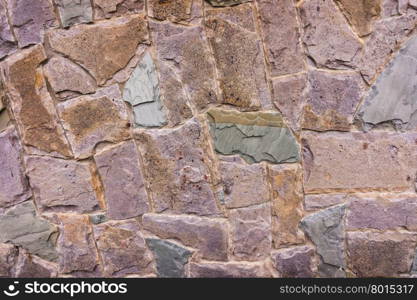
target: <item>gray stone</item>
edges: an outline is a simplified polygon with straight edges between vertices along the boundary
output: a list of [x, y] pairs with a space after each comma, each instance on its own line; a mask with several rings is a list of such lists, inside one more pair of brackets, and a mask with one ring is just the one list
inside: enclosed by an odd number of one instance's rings
[[15, 272], [14, 277], [19, 278], [49, 278], [57, 276], [57, 264], [46, 261], [36, 256], [32, 255], [28, 253], [24, 250], [20, 249], [19, 257], [16, 263], [15, 268]]
[[154, 254], [156, 262], [157, 271], [159, 277], [180, 278], [185, 277], [185, 265], [188, 261], [189, 257], [191, 256], [192, 252], [171, 242], [163, 240], [157, 239], [146, 239], [148, 246]]
[[0, 59], [14, 51], [15, 51], [17, 47], [16, 42], [11, 30], [10, 26], [8, 22], [7, 11], [5, 6], [2, 1], [1, 3], [0, 1], [0, 29], [1, 27], [0, 34]]
[[0, 215], [0, 242], [5, 243], [10, 243], [25, 248], [29, 253], [37, 255], [47, 260], [55, 261], [58, 257], [55, 247], [56, 242], [57, 228], [45, 220], [37, 216], [33, 203], [29, 201], [17, 205]]
[[132, 105], [135, 117], [135, 124], [139, 126], [148, 127], [159, 127], [164, 125], [167, 123], [160, 96], [159, 81], [154, 62], [148, 51], [131, 75], [129, 79], [126, 83], [123, 92], [123, 99]]
[[221, 7], [237, 5], [243, 3], [250, 2], [253, 0], [205, 0], [208, 1], [212, 6], [217, 7]]
[[107, 221], [107, 218], [105, 214], [93, 214], [95, 215], [90, 215], [89, 218], [90, 222], [95, 225], [97, 225], [103, 223]]
[[314, 248], [310, 246], [297, 246], [299, 247], [286, 248], [272, 253], [272, 257], [274, 265], [281, 277], [288, 278], [292, 278], [296, 277], [303, 278], [310, 278], [314, 276], [313, 267]]
[[417, 275], [417, 249], [414, 255], [414, 258], [411, 271], [411, 274], [416, 275]]
[[93, 15], [93, 11], [91, 5], [91, 0], [76, 0], [78, 1], [70, 0], [55, 0], [56, 5], [57, 5], [63, 27], [68, 27], [75, 24], [84, 23], [88, 23], [92, 21]]
[[134, 14], [142, 12], [144, 5], [145, 0], [94, 0], [94, 4], [95, 8], [94, 12], [95, 14], [95, 19], [110, 18], [116, 16], [121, 16], [129, 14]]

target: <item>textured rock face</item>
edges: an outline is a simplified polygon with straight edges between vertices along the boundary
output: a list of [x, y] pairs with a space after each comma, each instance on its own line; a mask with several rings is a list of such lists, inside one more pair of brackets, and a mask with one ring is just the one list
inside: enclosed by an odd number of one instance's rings
[[91, 4], [91, 0], [81, 0], [77, 1], [69, 0], [55, 0], [60, 16], [61, 22], [64, 27], [68, 27], [75, 24], [84, 23], [88, 23], [92, 21], [93, 13]]
[[313, 266], [313, 262], [314, 248], [307, 246], [299, 246], [292, 248], [285, 249], [276, 252], [272, 254], [272, 258], [274, 263], [274, 267], [275, 267], [282, 277], [292, 278], [297, 277], [305, 278], [314, 277]]
[[13, 268], [16, 263], [18, 255], [18, 248], [10, 244], [0, 244], [0, 277], [3, 278], [9, 278], [13, 276]]
[[114, 16], [119, 16], [138, 13], [143, 11], [144, 5], [144, 0], [94, 0], [95, 10], [95, 18], [97, 19], [110, 18]]
[[304, 205], [306, 210], [313, 210], [325, 208], [336, 205], [341, 204], [348, 201], [348, 195], [344, 194], [322, 194], [314, 195], [316, 194], [312, 194], [310, 195], [305, 195], [304, 200]]
[[194, 18], [202, 16], [201, 1], [197, 0], [170, 0], [166, 1], [154, 0], [148, 0], [148, 15], [158, 20], [169, 20], [175, 22], [181, 22], [179, 23], [187, 22]]
[[165, 239], [178, 239], [185, 245], [199, 249], [199, 254], [204, 258], [208, 260], [218, 260], [222, 261], [227, 259], [227, 252], [228, 244], [226, 226], [226, 221], [221, 219], [209, 219], [193, 216], [169, 215], [145, 214], [143, 217], [143, 224], [144, 228]]
[[36, 256], [30, 254], [23, 250], [21, 250], [19, 254], [18, 260], [16, 264], [14, 276], [24, 278], [47, 278], [56, 277], [57, 273], [57, 268], [56, 264], [43, 260]]
[[11, 30], [11, 28], [8, 22], [7, 11], [4, 2], [0, 3], [0, 28], [1, 26], [0, 35], [0, 58], [2, 58], [12, 52], [16, 49], [16, 41]]
[[105, 196], [107, 207], [107, 216], [112, 219], [125, 219], [135, 217], [143, 214], [149, 211], [148, 197], [145, 188], [144, 178], [142, 172], [139, 168], [139, 154], [134, 141], [129, 141], [108, 150], [102, 152], [94, 157], [104, 188]]
[[231, 6], [247, 2], [249, 2], [252, 0], [206, 0], [213, 6], [218, 7], [227, 6]]
[[276, 113], [263, 112], [255, 113], [241, 113], [229, 110], [210, 109], [208, 113], [210, 124], [211, 133], [216, 151], [224, 155], [238, 154], [249, 163], [253, 163], [263, 161], [268, 161], [272, 163], [295, 162], [299, 160], [299, 149], [291, 132], [285, 125], [280, 114]]
[[262, 278], [267, 277], [271, 277], [271, 275], [262, 265], [258, 264], [247, 264], [236, 262], [232, 262], [228, 263], [192, 263], [190, 266], [190, 273], [191, 277], [208, 278], [254, 278], [258, 277]]

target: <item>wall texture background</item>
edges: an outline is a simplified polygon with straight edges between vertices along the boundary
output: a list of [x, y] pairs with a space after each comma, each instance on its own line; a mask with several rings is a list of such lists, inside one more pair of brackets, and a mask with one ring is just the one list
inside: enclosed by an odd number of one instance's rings
[[413, 0], [83, 0], [0, 0], [0, 276], [7, 277], [312, 277], [409, 277], [417, 273], [417, 38], [414, 33], [417, 22], [417, 1]]

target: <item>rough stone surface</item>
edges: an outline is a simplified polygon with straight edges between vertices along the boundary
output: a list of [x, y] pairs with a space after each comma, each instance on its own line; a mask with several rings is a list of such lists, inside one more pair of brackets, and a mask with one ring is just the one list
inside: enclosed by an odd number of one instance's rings
[[398, 277], [402, 273], [407, 273], [410, 271], [415, 251], [416, 239], [416, 235], [394, 232], [387, 233], [365, 232], [349, 232], [347, 235], [347, 245], [349, 261], [349, 265], [356, 276], [363, 277]]
[[262, 264], [248, 264], [236, 262], [231, 262], [229, 263], [190, 263], [190, 271], [191, 277], [206, 278], [260, 278], [271, 277], [271, 275]]
[[0, 244], [0, 277], [3, 278], [10, 278], [13, 276], [14, 270], [13, 270], [18, 258], [18, 248], [13, 245], [9, 244]]
[[16, 50], [17, 47], [15, 37], [14, 37], [9, 24], [8, 19], [6, 7], [4, 3], [0, 1], [0, 29], [1, 27], [0, 34], [0, 59]]
[[146, 240], [147, 244], [154, 254], [155, 258], [158, 275], [158, 277], [177, 278], [181, 278], [185, 277], [185, 264], [187, 264], [192, 252], [174, 243], [165, 240], [157, 239], [153, 239], [151, 238]]
[[211, 260], [223, 261], [227, 260], [227, 251], [228, 245], [226, 221], [222, 219], [212, 219], [183, 215], [169, 215], [145, 214], [143, 217], [143, 224], [144, 228], [164, 239], [179, 239], [184, 245], [199, 249], [199, 253], [204, 259]]
[[50, 261], [54, 261], [58, 258], [58, 254], [55, 248], [57, 229], [56, 227], [47, 221], [37, 216], [34, 205], [31, 201], [26, 201], [26, 202], [16, 205], [0, 215], [0, 243], [10, 243], [24, 248], [30, 253]]
[[97, 154], [94, 158], [104, 187], [105, 196], [107, 207], [107, 216], [112, 219], [125, 219], [135, 217], [143, 214], [149, 211], [148, 197], [145, 188], [144, 178], [142, 172], [139, 168], [139, 154], [136, 146], [133, 141], [129, 141], [115, 147]]
[[212, 6], [216, 7], [220, 7], [231, 6], [235, 5], [252, 1], [253, 0], [205, 0], [208, 1]]
[[139, 224], [135, 221], [127, 221], [125, 222], [108, 222], [95, 226], [94, 227], [94, 231], [97, 247], [103, 260], [104, 268], [104, 275], [112, 277], [118, 277], [130, 274], [147, 274], [152, 271], [151, 264], [152, 258], [151, 254], [141, 233], [139, 230]]
[[144, 173], [149, 185], [149, 189], [154, 208], [156, 212], [169, 211], [202, 215], [213, 215], [219, 213], [212, 188], [213, 178], [209, 167], [214, 161], [202, 126], [198, 120], [192, 119], [182, 126], [175, 129], [141, 131], [135, 135], [138, 142], [139, 149], [143, 158]]
[[49, 278], [57, 276], [57, 268], [56, 264], [41, 259], [41, 258], [32, 255], [23, 250], [20, 250], [18, 261], [16, 263], [15, 268], [15, 272], [14, 277], [23, 278]]
[[173, 22], [185, 23], [189, 22], [198, 17], [202, 17], [202, 6], [200, 0], [170, 0], [166, 1], [154, 0], [148, 0], [148, 14], [149, 16], [161, 21], [165, 20], [169, 20]]
[[113, 76], [118, 71], [125, 67], [134, 55], [139, 44], [147, 42], [148, 36], [147, 28], [143, 16], [135, 15], [102, 22], [92, 25], [83, 25], [72, 27], [67, 30], [57, 30], [51, 31], [48, 35], [50, 44], [54, 50], [67, 56], [87, 69], [99, 84], [103, 84]]
[[336, 205], [341, 204], [348, 201], [348, 195], [346, 194], [320, 194], [316, 195], [312, 194], [313, 195], [305, 195], [304, 200], [304, 206], [306, 210], [312, 210], [321, 209]]
[[272, 253], [272, 257], [273, 261], [275, 267], [282, 277], [287, 278], [309, 278], [314, 277], [313, 264], [314, 249], [309, 246], [300, 246], [296, 247], [284, 249], [279, 251]]
[[130, 14], [134, 14], [142, 12], [144, 5], [145, 0], [94, 0], [94, 5], [95, 19], [110, 18], [114, 16], [120, 16]]
[[93, 17], [93, 12], [90, 0], [80, 0], [76, 1], [70, 0], [55, 0], [63, 27], [68, 27], [75, 24], [88, 23], [92, 21]]
[[212, 109], [208, 111], [208, 116], [210, 124], [211, 134], [214, 141], [215, 150], [221, 154], [226, 155], [238, 154], [249, 163], [253, 163], [263, 161], [267, 161], [273, 163], [296, 162], [299, 158], [299, 148], [292, 133], [285, 125], [280, 114], [275, 112], [256, 112], [240, 113], [236, 111], [228, 110]]
[[18, 139], [17, 132], [13, 127], [10, 127], [0, 134], [0, 207], [8, 207], [22, 202], [30, 198], [31, 194], [27, 180], [24, 173], [24, 169], [21, 158], [22, 153], [22, 149]]

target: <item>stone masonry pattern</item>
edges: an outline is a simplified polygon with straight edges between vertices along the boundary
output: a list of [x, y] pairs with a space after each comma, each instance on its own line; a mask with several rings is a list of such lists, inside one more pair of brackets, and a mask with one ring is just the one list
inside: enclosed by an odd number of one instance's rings
[[408, 277], [417, 277], [417, 0], [0, 0], [0, 277]]

